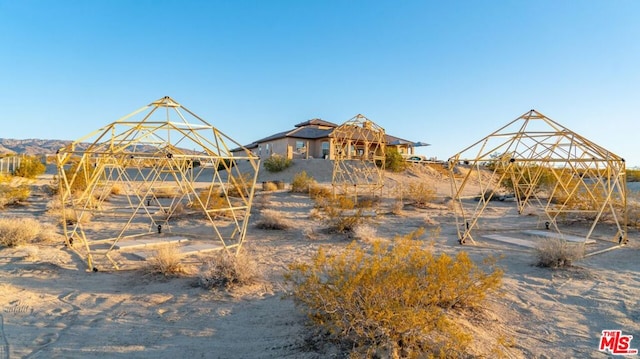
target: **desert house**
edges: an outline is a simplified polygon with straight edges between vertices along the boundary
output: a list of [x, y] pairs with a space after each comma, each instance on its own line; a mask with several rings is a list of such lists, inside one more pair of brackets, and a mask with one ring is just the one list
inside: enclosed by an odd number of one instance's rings
[[[243, 147], [250, 150], [259, 157], [264, 158], [274, 155], [280, 155], [290, 159], [309, 159], [314, 158], [335, 159], [333, 140], [331, 135], [339, 125], [317, 118], [295, 124], [294, 129], [274, 134], [253, 142]], [[414, 154], [414, 148], [420, 146], [425, 146], [429, 145], [421, 142], [414, 142], [390, 135], [386, 134], [386, 146], [395, 147], [398, 151], [406, 157]], [[241, 152], [242, 148], [235, 148], [232, 152]]]

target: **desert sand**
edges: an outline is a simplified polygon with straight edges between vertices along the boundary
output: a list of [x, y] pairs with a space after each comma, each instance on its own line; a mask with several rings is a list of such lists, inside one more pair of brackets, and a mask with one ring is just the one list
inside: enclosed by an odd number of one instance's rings
[[[295, 229], [280, 231], [259, 229], [250, 224], [244, 248], [257, 263], [263, 277], [257, 284], [228, 291], [202, 289], [194, 274], [170, 279], [150, 273], [144, 260], [124, 255], [118, 258], [122, 269], [87, 272], [85, 264], [61, 242], [31, 244], [15, 248], [0, 248], [0, 358], [345, 358], [347, 353], [329, 345], [313, 345], [307, 340], [310, 332], [304, 316], [288, 294], [283, 277], [289, 263], [310, 258], [320, 246], [339, 251], [353, 240], [343, 235], [331, 235], [324, 232], [322, 223], [308, 216], [314, 204], [307, 196], [281, 190], [266, 194], [258, 190], [252, 223], [260, 218], [260, 207], [279, 210], [295, 224]], [[439, 200], [427, 208], [406, 207], [401, 215], [380, 214], [370, 220], [379, 237], [390, 240], [424, 226], [426, 230], [423, 240], [430, 243], [436, 252], [454, 253], [465, 250], [478, 261], [490, 255], [500, 258], [498, 263], [504, 270], [503, 295], [492, 297], [482, 314], [482, 325], [474, 325], [474, 318], [467, 318], [475, 339], [472, 350], [479, 357], [491, 357], [491, 348], [498, 338], [506, 338], [507, 345], [501, 349], [507, 358], [606, 358], [611, 356], [598, 350], [602, 330], [619, 330], [634, 337], [630, 348], [640, 348], [640, 249], [638, 231], [630, 232], [627, 246], [584, 258], [565, 270], [536, 267], [533, 249], [480, 237], [475, 244], [460, 245], [457, 240], [454, 215], [446, 204], [450, 191], [449, 181], [442, 174], [419, 169], [403, 174], [389, 174], [383, 194], [391, 200], [396, 187], [409, 180], [425, 181], [436, 190]], [[1, 216], [33, 217], [44, 223], [56, 223], [45, 211], [50, 198], [43, 189], [51, 178], [50, 173], [33, 182], [33, 195], [24, 206], [5, 208]], [[501, 201], [485, 214], [496, 222], [496, 230], [512, 231], [531, 219], [517, 214], [516, 207]], [[320, 182], [331, 182], [329, 167], [311, 161], [308, 165], [299, 162], [282, 174], [261, 174], [260, 181], [280, 180], [289, 181], [292, 174], [305, 168]], [[185, 263], [197, 267], [201, 257], [185, 257]]]

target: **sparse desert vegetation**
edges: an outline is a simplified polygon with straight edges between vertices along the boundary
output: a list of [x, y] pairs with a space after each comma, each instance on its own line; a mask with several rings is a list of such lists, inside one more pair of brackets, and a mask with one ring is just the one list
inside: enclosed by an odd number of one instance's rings
[[501, 269], [495, 268], [485, 271], [475, 264], [464, 251], [452, 258], [446, 254], [435, 255], [420, 242], [414, 240], [412, 233], [403, 238], [396, 238], [392, 244], [384, 245], [378, 242], [370, 249], [354, 243], [338, 253], [327, 253], [321, 249], [312, 261], [293, 264], [287, 276], [294, 286], [293, 295], [314, 323], [326, 330], [327, 334], [351, 350], [352, 355], [367, 357], [393, 357], [414, 358], [426, 356], [445, 357], [463, 357], [468, 355], [466, 347], [470, 342], [470, 333], [463, 331], [451, 313], [481, 307], [487, 295], [496, 295], [500, 286], [503, 273]]
[[[301, 163], [298, 178], [290, 178], [292, 191], [258, 191], [250, 218], [247, 241], [236, 257], [234, 248], [185, 256], [182, 246], [207, 244], [206, 240], [186, 236], [183, 242], [139, 250], [150, 254], [146, 261], [134, 251], [115, 251], [111, 258], [124, 270], [88, 273], [76, 251], [83, 252], [77, 241], [70, 247], [65, 244], [60, 221], [62, 210], [56, 193], [42, 190], [51, 179], [18, 183], [14, 177], [2, 181], [12, 187], [25, 183], [31, 194], [17, 206], [5, 206], [0, 224], [2, 260], [0, 264], [0, 285], [5, 331], [10, 330], [11, 353], [18, 357], [27, 356], [33, 346], [46, 355], [76, 357], [63, 342], [37, 346], [40, 332], [32, 329], [54, 319], [67, 334], [83, 333], [84, 345], [99, 352], [105, 335], [120, 343], [135, 339], [141, 348], [111, 349], [110, 354], [134, 350], [142, 358], [158, 354], [153, 345], [165, 334], [163, 353], [208, 353], [213, 340], [223, 352], [245, 357], [297, 357], [307, 359], [322, 357], [377, 357], [381, 358], [444, 357], [485, 357], [524, 358], [550, 356], [590, 357], [596, 350], [592, 345], [602, 327], [629, 325], [624, 319], [631, 315], [627, 307], [606, 304], [621, 301], [632, 303], [638, 284], [630, 273], [637, 271], [637, 246], [624, 247], [593, 256], [574, 255], [575, 244], [549, 241], [537, 238], [531, 240], [541, 247], [529, 249], [476, 236], [477, 245], [460, 246], [456, 241], [454, 207], [440, 202], [450, 188], [439, 172], [417, 170], [387, 173], [394, 181], [376, 196], [335, 194], [327, 180], [315, 181], [313, 172]], [[184, 206], [164, 197], [155, 219], [173, 221], [163, 229], [163, 237], [177, 237], [186, 226], [198, 228], [205, 238], [210, 230], [194, 212], [201, 205], [211, 208], [228, 206], [220, 186], [200, 187]], [[92, 209], [84, 212], [98, 233], [118, 231], [119, 216], [106, 216], [101, 208], [120, 204], [130, 190], [105, 186], [99, 197], [86, 202]], [[500, 227], [524, 223], [535, 215], [517, 216], [508, 202], [495, 201], [488, 215], [495, 232], [508, 236]], [[19, 227], [20, 235], [8, 234], [20, 221], [16, 218], [28, 218], [32, 221]], [[230, 224], [234, 219], [220, 215], [215, 220]], [[62, 329], [46, 327], [54, 335], [61, 335]], [[573, 343], [571, 348], [560, 345], [568, 340]], [[550, 271], [544, 266], [568, 269]], [[73, 226], [73, 214], [65, 216]], [[470, 201], [479, 192], [469, 192]], [[613, 290], [621, 285], [629, 291]], [[118, 322], [118, 330], [107, 324]], [[629, 228], [632, 239], [638, 232]], [[95, 321], [97, 315], [109, 320]], [[238, 344], [238, 337], [249, 338]], [[149, 226], [142, 221], [133, 225]]]

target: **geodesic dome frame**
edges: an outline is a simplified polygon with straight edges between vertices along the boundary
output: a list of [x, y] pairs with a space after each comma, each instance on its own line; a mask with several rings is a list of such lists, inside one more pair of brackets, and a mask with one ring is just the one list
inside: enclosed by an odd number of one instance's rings
[[[452, 196], [456, 205], [456, 222], [459, 241], [464, 244], [467, 240], [474, 242], [472, 232], [485, 228], [480, 222], [483, 212], [494, 199], [506, 199], [499, 191], [499, 187], [506, 184], [513, 193], [519, 214], [524, 214], [527, 207], [542, 209], [542, 221], [538, 221], [538, 227], [544, 222], [545, 229], [552, 229], [562, 237], [566, 229], [561, 229], [561, 222], [580, 221], [590, 223], [586, 232], [578, 235], [586, 241], [591, 238], [597, 226], [606, 222], [615, 229], [604, 239], [623, 244], [627, 242], [627, 213], [625, 160], [617, 155], [560, 125], [537, 111], [531, 110], [493, 133], [451, 157], [448, 162]], [[470, 196], [466, 188], [472, 183], [479, 184], [481, 193]]]
[[339, 192], [357, 197], [359, 193], [365, 193], [374, 194], [377, 190], [381, 190], [384, 184], [384, 172], [386, 140], [385, 130], [361, 114], [360, 113], [334, 129], [331, 134], [334, 157], [334, 163], [332, 177], [332, 185], [334, 193]]
[[[232, 155], [229, 146], [241, 147], [238, 143], [168, 96], [160, 99], [60, 149], [57, 154], [60, 198], [66, 244], [85, 260], [90, 270], [97, 270], [96, 260], [105, 258], [117, 269], [118, 265], [110, 256], [123, 240], [140, 240], [145, 238], [178, 235], [207, 240], [215, 244], [217, 249], [239, 251], [245, 238], [259, 167], [259, 158], [246, 149], [239, 155]], [[177, 222], [195, 218], [207, 226], [207, 231], [196, 231], [191, 224], [184, 225]], [[114, 221], [123, 226], [113, 231], [104, 230], [105, 224], [98, 221]], [[244, 173], [238, 168], [241, 161]]]

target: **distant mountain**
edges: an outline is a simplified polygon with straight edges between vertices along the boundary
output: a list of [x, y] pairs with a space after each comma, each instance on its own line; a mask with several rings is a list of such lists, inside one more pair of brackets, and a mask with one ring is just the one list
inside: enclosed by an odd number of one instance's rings
[[[16, 139], [6, 139], [0, 138], [0, 155], [11, 154], [41, 155], [54, 154], [61, 148], [73, 142], [68, 140], [54, 140], [32, 139], [24, 139], [20, 140]], [[137, 151], [148, 152], [153, 152], [157, 151], [157, 147], [146, 145], [137, 147]], [[87, 143], [77, 144], [76, 150], [86, 149], [90, 144]], [[183, 153], [199, 153], [191, 150], [180, 148]]]
[[6, 139], [0, 138], [0, 154], [23, 154], [32, 155], [51, 154], [55, 154], [57, 150], [74, 141], [54, 140], [32, 139]]

